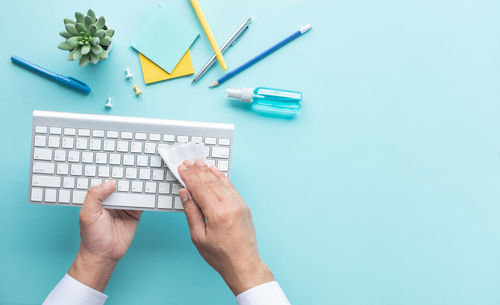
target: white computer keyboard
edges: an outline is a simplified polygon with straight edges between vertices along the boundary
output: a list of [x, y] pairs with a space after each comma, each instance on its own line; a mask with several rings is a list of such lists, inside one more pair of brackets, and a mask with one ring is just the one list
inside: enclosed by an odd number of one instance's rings
[[168, 120], [42, 111], [33, 111], [33, 122], [29, 190], [29, 199], [30, 203], [67, 206], [81, 206], [90, 187], [100, 184], [107, 180], [116, 180], [117, 190], [103, 202], [103, 206], [110, 208], [167, 211], [184, 211], [177, 191], [182, 187], [164, 164], [157, 152], [158, 147], [179, 143], [191, 142], [204, 143], [206, 156], [209, 164], [214, 164], [229, 177], [231, 162], [234, 125], [226, 124]]

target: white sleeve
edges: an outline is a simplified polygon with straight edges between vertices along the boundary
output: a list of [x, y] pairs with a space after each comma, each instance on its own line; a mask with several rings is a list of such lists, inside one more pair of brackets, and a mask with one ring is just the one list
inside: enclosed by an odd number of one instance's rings
[[290, 305], [289, 301], [282, 290], [280, 286], [276, 281], [272, 281], [252, 288], [236, 296], [236, 300], [239, 305]]
[[107, 295], [89, 287], [78, 281], [67, 274], [66, 274], [46, 298], [42, 305], [103, 305], [107, 299]]

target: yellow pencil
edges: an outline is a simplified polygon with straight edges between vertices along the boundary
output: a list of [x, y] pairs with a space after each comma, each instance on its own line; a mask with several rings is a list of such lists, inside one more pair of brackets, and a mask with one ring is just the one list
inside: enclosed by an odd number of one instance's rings
[[200, 5], [198, 1], [199, 0], [190, 0], [192, 6], [206, 35], [215, 54], [219, 63], [223, 70], [227, 70], [227, 66], [222, 54], [215, 39], [207, 21], [203, 13]]

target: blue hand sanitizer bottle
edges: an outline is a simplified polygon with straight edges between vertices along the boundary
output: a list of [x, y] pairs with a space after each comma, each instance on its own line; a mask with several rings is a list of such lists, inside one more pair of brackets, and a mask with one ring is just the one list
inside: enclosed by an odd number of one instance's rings
[[250, 88], [232, 89], [228, 89], [226, 90], [228, 98], [240, 100], [245, 103], [250, 103], [252, 109], [261, 112], [289, 115], [297, 114], [301, 108], [302, 93], [297, 91], [283, 90], [259, 87], [255, 89]]

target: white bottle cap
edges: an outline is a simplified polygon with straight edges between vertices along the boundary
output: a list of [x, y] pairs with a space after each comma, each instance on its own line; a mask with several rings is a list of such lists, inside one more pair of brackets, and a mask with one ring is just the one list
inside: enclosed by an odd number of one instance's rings
[[243, 102], [248, 103], [252, 103], [253, 93], [254, 90], [251, 88], [231, 89], [229, 87], [226, 91], [228, 98], [237, 99]]

